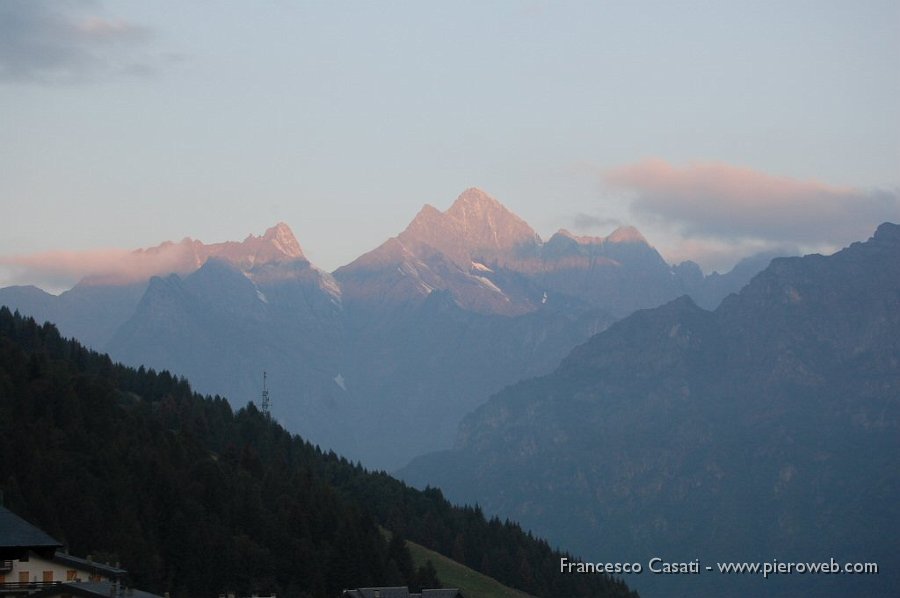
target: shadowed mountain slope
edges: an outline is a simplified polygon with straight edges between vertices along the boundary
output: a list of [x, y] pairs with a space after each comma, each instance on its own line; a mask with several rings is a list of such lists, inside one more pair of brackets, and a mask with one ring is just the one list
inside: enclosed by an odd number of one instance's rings
[[419, 458], [401, 473], [408, 482], [440, 486], [452, 499], [479, 503], [489, 512], [515, 518], [528, 527], [597, 560], [646, 562], [653, 556], [713, 565], [718, 561], [809, 561], [877, 562], [880, 575], [777, 576], [766, 580], [753, 575], [633, 576], [628, 578], [639, 590], [681, 595], [704, 593], [843, 595], [890, 595], [897, 588], [900, 547], [894, 530], [900, 509], [900, 226], [884, 223], [868, 242], [856, 243], [834, 255], [776, 259], [741, 292], [726, 299], [714, 313], [701, 309], [685, 296], [656, 309], [637, 312], [575, 349], [552, 374], [508, 387], [462, 421], [456, 449]]

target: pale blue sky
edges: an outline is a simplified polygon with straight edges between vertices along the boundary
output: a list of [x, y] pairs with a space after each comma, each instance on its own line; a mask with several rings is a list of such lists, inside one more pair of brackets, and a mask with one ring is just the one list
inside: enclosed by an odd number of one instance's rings
[[[635, 224], [670, 260], [693, 257], [706, 267], [725, 267], [750, 250], [795, 244], [806, 250], [844, 244], [869, 233], [880, 220], [900, 220], [900, 4], [894, 1], [602, 2], [45, 2], [5, 0], [0, 4], [0, 203], [0, 284], [40, 281], [41, 273], [10, 268], [10, 256], [35, 252], [140, 247], [190, 236], [211, 243], [260, 233], [279, 220], [290, 224], [311, 261], [330, 271], [399, 232], [426, 201], [444, 210], [466, 187], [481, 186], [546, 236], [560, 228], [604, 236], [618, 223]], [[736, 226], [698, 216], [672, 217], [676, 207], [695, 191], [709, 201], [733, 202]], [[707, 175], [756, 182], [765, 202], [729, 194], [732, 187], [708, 183]], [[781, 220], [771, 228], [758, 212]], [[792, 217], [802, 233], [790, 239]], [[627, 177], [608, 175], [638, 165]], [[821, 195], [828, 209], [815, 209]]]

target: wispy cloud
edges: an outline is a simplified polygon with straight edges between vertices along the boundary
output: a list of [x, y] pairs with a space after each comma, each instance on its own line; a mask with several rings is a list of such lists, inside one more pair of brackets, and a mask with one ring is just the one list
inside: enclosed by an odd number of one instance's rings
[[770, 243], [791, 243], [804, 245], [842, 244], [867, 238], [882, 221], [900, 221], [900, 193], [896, 190], [867, 190], [827, 185], [821, 182], [769, 175], [758, 171], [717, 162], [696, 162], [680, 169], [663, 160], [651, 159], [607, 171], [603, 177], [607, 185], [631, 192], [631, 208], [635, 215], [675, 226], [684, 236], [714, 239], [732, 244], [755, 240]]
[[154, 34], [145, 27], [119, 19], [102, 16], [102, 6], [95, 2], [49, 2], [42, 0], [6, 0], [0, 3], [0, 83], [23, 83], [68, 84], [101, 81], [120, 76], [144, 75], [155, 72], [160, 62], [157, 58], [146, 54], [145, 49]]
[[111, 249], [76, 251], [55, 251], [13, 256], [0, 256], [0, 267], [4, 272], [4, 285], [33, 284], [45, 289], [63, 290], [71, 287], [77, 282], [85, 279], [96, 284], [122, 284], [143, 280], [155, 275], [167, 274], [173, 272], [184, 273], [198, 266], [189, 243], [168, 243], [148, 250], [131, 251], [120, 249]]

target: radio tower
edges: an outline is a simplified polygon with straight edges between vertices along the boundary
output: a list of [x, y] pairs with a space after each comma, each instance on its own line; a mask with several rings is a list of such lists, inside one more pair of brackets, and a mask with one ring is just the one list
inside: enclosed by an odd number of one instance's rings
[[268, 419], [270, 418], [270, 401], [269, 392], [267, 388], [267, 374], [264, 370], [263, 377], [263, 388], [261, 396], [261, 410], [264, 416]]

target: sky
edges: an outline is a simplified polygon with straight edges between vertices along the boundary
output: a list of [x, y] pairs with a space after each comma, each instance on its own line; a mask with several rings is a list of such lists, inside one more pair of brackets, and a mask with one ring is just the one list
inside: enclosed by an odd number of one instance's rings
[[[497, 2], [243, 2], [2, 0], [0, 12], [0, 283], [63, 287], [128, 250], [191, 237], [207, 243], [244, 239], [282, 221], [290, 225], [311, 262], [330, 272], [399, 233], [426, 202], [445, 210], [466, 187], [481, 187], [532, 225], [545, 239], [561, 227], [582, 235], [606, 236], [618, 225], [635, 225], [670, 263], [693, 258], [707, 271], [728, 269], [740, 258], [759, 251], [826, 252], [869, 237], [880, 222], [900, 219], [900, 2], [872, 0]], [[49, 281], [49, 262], [72, 264], [68, 279]]]

